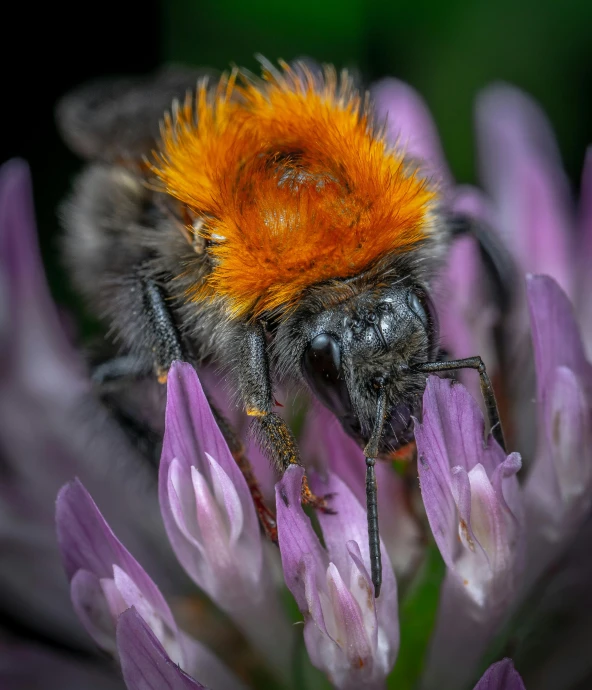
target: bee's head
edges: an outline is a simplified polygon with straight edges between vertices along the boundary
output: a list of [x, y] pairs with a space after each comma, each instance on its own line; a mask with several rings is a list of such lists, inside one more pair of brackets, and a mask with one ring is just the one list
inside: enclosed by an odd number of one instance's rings
[[411, 414], [417, 414], [425, 384], [425, 375], [416, 370], [415, 366], [433, 359], [436, 350], [437, 326], [435, 314], [426, 291], [417, 285], [398, 285], [369, 289], [343, 300], [334, 307], [309, 315], [306, 326], [307, 340], [301, 362], [302, 375], [315, 396], [338, 417], [346, 432], [364, 446], [368, 442], [373, 428], [380, 391], [386, 393], [387, 415], [379, 451], [383, 454], [403, 446], [412, 439]]

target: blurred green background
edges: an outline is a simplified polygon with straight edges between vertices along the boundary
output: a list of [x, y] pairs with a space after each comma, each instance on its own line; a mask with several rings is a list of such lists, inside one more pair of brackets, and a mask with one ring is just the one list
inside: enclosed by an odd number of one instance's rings
[[410, 82], [424, 97], [434, 114], [450, 164], [459, 182], [474, 181], [474, 153], [472, 111], [475, 94], [492, 80], [507, 80], [527, 90], [543, 105], [558, 136], [568, 173], [576, 188], [586, 146], [592, 142], [592, 1], [502, 0], [487, 2], [461, 0], [410, 2], [375, 0], [300, 0], [291, 3], [266, 0], [180, 0], [132, 2], [105, 0], [99, 4], [73, 7], [52, 5], [44, 8], [13, 7], [9, 11], [24, 15], [6, 18], [5, 28], [12, 27], [21, 40], [10, 46], [3, 41], [5, 79], [8, 83], [10, 107], [2, 109], [5, 123], [0, 141], [1, 157], [21, 155], [31, 161], [43, 251], [56, 297], [71, 302], [64, 274], [56, 260], [58, 228], [55, 211], [80, 163], [62, 146], [52, 121], [55, 100], [75, 85], [98, 75], [149, 72], [166, 60], [225, 68], [234, 63], [256, 69], [255, 53], [288, 60], [305, 55], [343, 67], [356, 67], [368, 82], [390, 74]]

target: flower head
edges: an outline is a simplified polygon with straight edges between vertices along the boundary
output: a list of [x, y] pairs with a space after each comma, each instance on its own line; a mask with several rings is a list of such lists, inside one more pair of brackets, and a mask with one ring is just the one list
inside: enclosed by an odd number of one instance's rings
[[276, 488], [276, 499], [280, 547], [286, 583], [294, 596], [305, 619], [304, 635], [309, 655], [314, 665], [325, 671], [337, 688], [381, 687], [396, 658], [399, 640], [396, 581], [383, 547], [385, 563], [381, 596], [375, 599], [369, 571], [369, 557], [365, 512], [345, 484], [332, 474], [326, 482], [316, 479], [314, 487], [332, 493], [334, 514], [319, 514], [326, 550], [322, 546], [300, 504], [303, 469], [298, 466], [288, 469]]
[[424, 399], [423, 423], [416, 425], [419, 478], [427, 517], [445, 563], [475, 603], [486, 608], [499, 606], [512, 597], [516, 589], [520, 560], [519, 550], [523, 535], [522, 501], [516, 475], [521, 467], [520, 456], [515, 453], [506, 456], [492, 436], [484, 442], [484, 422], [476, 402], [462, 387], [432, 376], [428, 381]]
[[116, 654], [115, 630], [118, 617], [126, 609], [135, 606], [177, 664], [183, 664], [183, 656], [178, 631], [171, 612], [158, 588], [140, 565], [114, 535], [87, 491], [79, 481], [76, 480], [62, 488], [58, 495], [56, 509], [57, 534], [66, 573], [70, 582], [73, 606], [82, 623], [98, 645], [107, 652]]
[[[264, 561], [262, 538], [253, 503], [248, 487], [216, 423], [196, 373], [191, 364], [173, 363], [168, 378], [166, 427], [159, 473], [159, 491], [162, 514], [168, 536], [178, 558], [189, 575], [215, 602], [233, 618], [255, 645], [267, 652], [278, 646], [287, 651], [290, 647], [290, 633], [278, 607], [277, 596]], [[273, 659], [279, 667], [285, 666], [284, 651], [279, 650]]]
[[[133, 634], [129, 629], [141, 630], [144, 647], [163, 650], [155, 656], [166, 657], [168, 666], [176, 666], [219, 688], [237, 688], [240, 684], [206, 647], [179, 630], [169, 607], [159, 589], [141, 566], [115, 536], [85, 488], [76, 480], [62, 488], [58, 496], [56, 508], [57, 533], [65, 570], [70, 582], [73, 607], [84, 627], [102, 650], [116, 657], [122, 646], [128, 656], [139, 655], [139, 647], [130, 638]], [[125, 677], [132, 661], [128, 658], [120, 659]], [[123, 614], [129, 611], [135, 612], [125, 618]], [[122, 619], [128, 621], [121, 630]]]
[[[263, 554], [258, 522], [247, 485], [222, 435], [214, 421], [210, 407], [194, 369], [188, 364], [174, 363], [168, 377], [166, 428], [159, 477], [161, 504], [166, 528], [176, 553], [186, 569], [200, 586], [223, 605], [232, 606], [228, 594], [241, 598], [261, 596], [259, 585], [263, 572]], [[236, 582], [243, 582], [243, 592], [236, 591]]]
[[592, 366], [587, 359], [570, 303], [557, 284], [548, 277], [535, 276], [527, 280], [527, 291], [532, 329], [537, 378], [537, 404], [538, 440], [536, 459], [525, 488], [528, 511], [531, 578], [537, 577], [541, 570], [569, 538], [588, 514], [592, 499]]

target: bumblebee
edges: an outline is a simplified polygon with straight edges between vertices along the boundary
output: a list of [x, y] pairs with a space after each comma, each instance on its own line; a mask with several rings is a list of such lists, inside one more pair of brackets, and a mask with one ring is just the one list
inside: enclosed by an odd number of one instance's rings
[[[280, 473], [300, 460], [293, 434], [274, 408], [273, 386], [281, 381], [303, 385], [338, 418], [346, 432], [364, 448], [371, 569], [376, 597], [380, 593], [381, 574], [374, 462], [409, 446], [413, 439], [412, 416], [418, 415], [428, 373], [470, 367], [479, 371], [493, 434], [504, 444], [493, 392], [481, 358], [443, 362], [439, 360], [437, 318], [430, 297], [433, 279], [456, 234], [473, 231], [495, 275], [500, 259], [487, 234], [447, 213], [436, 183], [422, 172], [421, 164], [388, 143], [369, 101], [347, 74], [301, 62], [276, 66], [262, 60], [261, 78], [236, 70], [219, 78], [181, 69], [165, 70], [150, 78], [94, 83], [64, 98], [57, 118], [67, 144], [89, 161], [64, 208], [65, 252], [75, 283], [104, 318], [119, 344], [119, 356], [97, 367], [96, 380], [152, 372], [163, 383], [173, 360], [212, 361], [225, 368], [258, 441]], [[220, 413], [214, 411], [234, 455], [247, 476], [265, 527], [273, 533], [273, 515], [265, 508], [241, 446]], [[320, 509], [331, 510], [326, 499], [312, 494], [305, 479], [302, 500]]]

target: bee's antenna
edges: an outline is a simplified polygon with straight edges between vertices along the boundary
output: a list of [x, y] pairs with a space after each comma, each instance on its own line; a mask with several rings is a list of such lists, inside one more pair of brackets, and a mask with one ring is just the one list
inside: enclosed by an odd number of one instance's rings
[[375, 597], [379, 597], [382, 581], [382, 570], [377, 499], [377, 487], [375, 471], [375, 464], [378, 453], [379, 444], [383, 429], [385, 419], [386, 403], [386, 390], [383, 382], [379, 382], [380, 388], [375, 421], [372, 433], [364, 452], [366, 460], [366, 489], [368, 534], [372, 581], [374, 586]]

